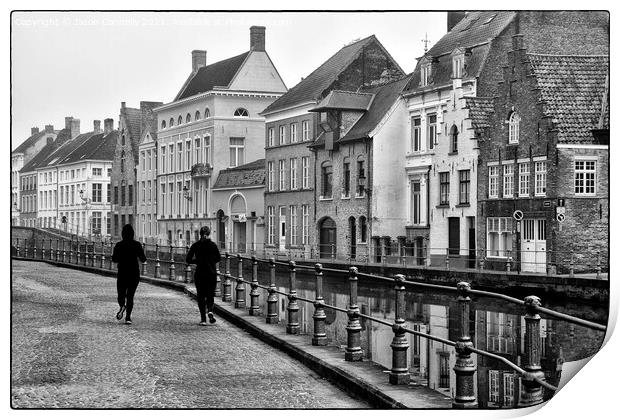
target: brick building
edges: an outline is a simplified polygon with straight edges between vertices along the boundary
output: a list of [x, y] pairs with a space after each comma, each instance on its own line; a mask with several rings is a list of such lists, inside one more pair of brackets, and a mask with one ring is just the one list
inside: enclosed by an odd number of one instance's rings
[[294, 252], [309, 254], [317, 249], [319, 238], [316, 211], [316, 191], [318, 186], [315, 174], [316, 156], [309, 148], [322, 131], [319, 127], [320, 123], [318, 114], [309, 111], [334, 90], [355, 92], [359, 89], [369, 88], [380, 82], [384, 83], [404, 76], [404, 72], [373, 35], [345, 46], [263, 111], [266, 120], [265, 147], [266, 172], [265, 205], [266, 230], [265, 235], [267, 249], [284, 251], [289, 249]]
[[11, 224], [15, 226], [23, 225], [20, 221], [20, 210], [25, 207], [25, 200], [22, 200], [21, 193], [22, 187], [20, 184], [20, 170], [47, 145], [53, 143], [58, 133], [54, 129], [53, 125], [46, 125], [44, 131], [39, 131], [38, 127], [31, 128], [31, 136], [28, 138], [12, 151], [11, 158]]
[[608, 109], [609, 59], [607, 55], [554, 55], [531, 53], [524, 34], [516, 34], [513, 38], [513, 50], [508, 52], [493, 111], [489, 116], [489, 127], [480, 156], [479, 177], [479, 239], [486, 249], [485, 257], [490, 264], [497, 263], [505, 264], [510, 257], [514, 268], [524, 271], [542, 272], [568, 272], [572, 256], [576, 271], [594, 271], [599, 250], [606, 268], [609, 236], [608, 183], [609, 113]]
[[[265, 118], [258, 114], [287, 90], [265, 49], [265, 27], [253, 26], [250, 30], [250, 50], [233, 57], [207, 65], [206, 51], [192, 51], [192, 72], [173, 101], [155, 109], [159, 120], [157, 136], [158, 158], [158, 171], [157, 176], [159, 237], [166, 242], [182, 245], [191, 242], [191, 233], [206, 225], [211, 226], [214, 239], [221, 243], [230, 244], [233, 233], [225, 229], [228, 225], [222, 222], [229, 216], [224, 208], [216, 207], [212, 198], [213, 185], [221, 170], [236, 167], [264, 157]], [[252, 237], [251, 232], [246, 232], [246, 237]]]
[[136, 178], [138, 189], [137, 204], [137, 215], [140, 219], [137, 224], [136, 235], [143, 243], [157, 243], [158, 234], [157, 211], [157, 127], [153, 126], [144, 130], [138, 147], [139, 155], [138, 167], [136, 169]]
[[[260, 250], [264, 237], [264, 219], [263, 215], [264, 207], [265, 166], [264, 159], [260, 159], [234, 168], [221, 170], [213, 186], [213, 202], [215, 207], [223, 209], [228, 216], [219, 220], [220, 225], [215, 228], [219, 231], [225, 231], [230, 233], [228, 236], [229, 244], [218, 243], [219, 247], [228, 249], [232, 252], [247, 252]], [[196, 229], [193, 234], [194, 240], [198, 240], [199, 233]]]
[[112, 238], [116, 240], [120, 239], [121, 228], [127, 223], [135, 226], [134, 215], [138, 214], [137, 209], [138, 196], [141, 185], [138, 185], [136, 179], [139, 161], [139, 144], [145, 131], [151, 128], [156, 129], [157, 121], [153, 108], [162, 105], [162, 102], [153, 102], [141, 101], [139, 109], [126, 107], [125, 102], [121, 102], [119, 118], [118, 139], [115, 149], [111, 176], [112, 198]]

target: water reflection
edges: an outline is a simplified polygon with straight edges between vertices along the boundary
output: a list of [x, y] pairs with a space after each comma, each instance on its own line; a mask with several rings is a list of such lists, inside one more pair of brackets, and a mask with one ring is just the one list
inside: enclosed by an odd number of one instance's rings
[[[475, 347], [500, 355], [520, 366], [524, 351], [525, 322], [524, 309], [520, 306], [489, 298], [472, 298], [470, 317], [470, 333]], [[549, 383], [558, 386], [564, 360], [571, 361], [586, 358], [598, 351], [605, 333], [557, 320], [541, 319], [540, 330], [542, 342], [541, 366]], [[453, 369], [456, 359], [456, 353], [453, 347], [409, 334], [408, 362], [412, 381], [429, 387], [451, 397], [455, 395], [456, 377]], [[427, 290], [406, 293], [406, 323], [409, 328], [453, 341], [458, 340], [458, 319], [455, 293]], [[476, 394], [481, 408], [510, 408], [518, 405], [521, 388], [520, 378], [507, 366], [496, 360], [473, 354], [477, 369], [475, 376]], [[359, 279], [358, 304], [362, 313], [392, 322], [394, 318], [394, 291], [391, 286]], [[389, 369], [392, 362], [391, 342], [393, 337], [392, 328], [362, 318], [361, 344], [365, 359], [369, 359]], [[347, 314], [326, 308], [326, 331], [329, 345], [339, 346], [344, 352], [347, 341]], [[349, 302], [348, 287], [345, 278], [325, 275], [323, 296], [326, 304], [346, 308]], [[312, 337], [314, 305], [299, 300], [300, 334], [306, 335], [309, 343]], [[297, 270], [297, 296], [311, 300], [315, 299], [314, 278], [313, 273]], [[278, 272], [276, 284], [279, 292], [287, 293], [289, 289], [288, 273], [283, 269]], [[278, 295], [279, 320], [282, 325], [286, 325], [286, 309], [288, 301], [285, 296]], [[262, 314], [266, 313], [267, 292], [259, 288]], [[259, 277], [260, 284], [267, 286], [269, 275], [261, 270]], [[604, 308], [592, 307], [583, 309], [591, 314], [603, 314]], [[553, 309], [569, 313], [571, 309], [554, 302]], [[544, 400], [551, 398], [552, 392], [545, 389]], [[249, 284], [246, 288], [246, 302], [249, 302]], [[237, 269], [231, 269], [233, 275], [237, 274]]]

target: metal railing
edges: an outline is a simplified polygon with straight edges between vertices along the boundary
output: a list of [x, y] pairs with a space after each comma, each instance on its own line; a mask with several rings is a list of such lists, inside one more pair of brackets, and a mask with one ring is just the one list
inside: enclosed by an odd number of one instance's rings
[[[518, 406], [531, 406], [543, 402], [543, 388], [556, 392], [557, 387], [545, 381], [545, 375], [541, 367], [542, 343], [540, 333], [541, 314], [602, 332], [606, 331], [605, 325], [585, 320], [543, 307], [539, 298], [535, 296], [529, 296], [522, 300], [504, 294], [474, 289], [466, 282], [458, 282], [456, 286], [436, 285], [407, 280], [401, 273], [391, 277], [360, 273], [354, 265], [345, 270], [324, 267], [320, 262], [310, 265], [299, 265], [294, 261], [279, 261], [274, 258], [264, 259], [238, 254], [234, 257], [225, 251], [223, 261], [217, 266], [217, 279], [216, 294], [224, 302], [234, 302], [235, 308], [248, 310], [249, 315], [259, 316], [261, 312], [259, 288], [267, 292], [265, 320], [269, 324], [279, 323], [278, 294], [289, 299], [286, 308], [286, 334], [300, 334], [299, 307], [298, 300], [314, 305], [313, 321], [312, 346], [328, 345], [325, 308], [346, 314], [348, 319], [346, 327], [348, 341], [343, 353], [346, 361], [355, 362], [363, 359], [360, 334], [362, 329], [360, 318], [390, 327], [395, 332], [390, 346], [392, 350], [392, 365], [388, 374], [390, 383], [396, 385], [409, 383], [410, 375], [407, 363], [407, 352], [409, 345], [406, 334], [422, 337], [454, 348], [457, 356], [453, 369], [456, 375], [456, 390], [452, 404], [454, 408], [473, 408], [478, 406], [473, 377], [477, 369], [472, 353], [497, 360], [521, 376], [523, 389]], [[521, 367], [504, 357], [475, 347], [470, 336], [470, 302], [473, 295], [500, 299], [523, 307], [525, 321], [524, 354]], [[458, 323], [458, 339], [454, 341], [408, 328], [405, 321], [405, 298], [406, 286], [417, 288], [421, 287], [457, 293]], [[62, 262], [93, 267], [106, 268], [106, 256], [112, 269], [111, 253], [114, 245], [84, 241], [42, 240], [38, 251], [36, 243], [22, 247], [18, 238], [14, 244], [18, 257]], [[394, 286], [395, 315], [392, 321], [361, 313], [358, 303], [358, 277], [392, 282]], [[152, 274], [155, 278], [162, 278], [161, 263], [167, 263], [168, 271], [163, 277], [173, 281], [190, 282], [192, 267], [184, 262], [184, 257], [189, 247], [162, 247], [154, 245], [155, 258], [149, 257], [142, 265], [142, 275], [148, 275], [147, 263], [154, 262]], [[349, 305], [343, 308], [325, 303], [323, 296], [323, 280], [324, 272], [336, 275], [344, 275], [349, 287]], [[314, 273], [315, 299], [308, 299], [297, 295], [296, 276], [298, 269]], [[288, 292], [280, 291], [276, 288], [276, 267], [285, 267], [288, 271]], [[269, 268], [269, 285], [265, 286], [258, 283], [258, 264], [267, 264]], [[248, 280], [244, 275], [243, 261], [251, 263], [251, 276]], [[235, 276], [231, 271], [231, 258], [236, 258], [237, 268]], [[250, 285], [249, 306], [246, 300], [245, 284]], [[182, 274], [177, 274], [177, 264], [182, 268]], [[224, 273], [220, 268], [220, 264], [224, 264]]]

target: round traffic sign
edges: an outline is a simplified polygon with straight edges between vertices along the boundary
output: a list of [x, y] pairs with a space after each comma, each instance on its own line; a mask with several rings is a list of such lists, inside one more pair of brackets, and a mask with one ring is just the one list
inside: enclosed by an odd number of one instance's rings
[[523, 218], [523, 212], [520, 210], [515, 210], [513, 214], [513, 218], [518, 221], [522, 220]]
[[565, 214], [561, 213], [557, 214], [556, 217], [557, 221], [561, 223], [562, 222], [565, 220]]

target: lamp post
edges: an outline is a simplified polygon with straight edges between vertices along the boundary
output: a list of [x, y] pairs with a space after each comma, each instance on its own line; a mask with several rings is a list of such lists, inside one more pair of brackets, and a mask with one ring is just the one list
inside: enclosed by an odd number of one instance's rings
[[88, 235], [89, 241], [91, 238], [92, 224], [89, 215], [89, 211], [91, 200], [90, 198], [86, 197], [85, 198], [85, 194], [84, 190], [80, 189], [79, 194], [82, 201], [82, 205], [84, 206], [86, 213], [86, 218], [88, 225]]

